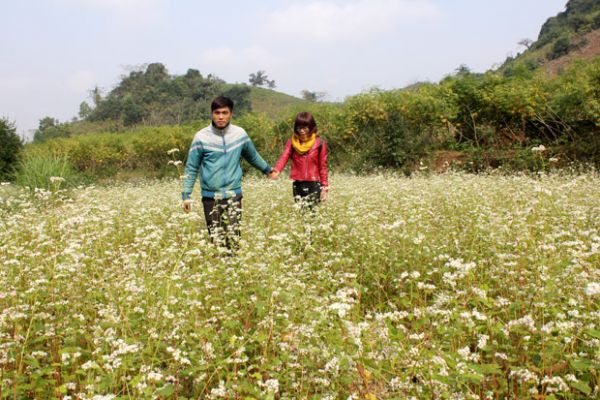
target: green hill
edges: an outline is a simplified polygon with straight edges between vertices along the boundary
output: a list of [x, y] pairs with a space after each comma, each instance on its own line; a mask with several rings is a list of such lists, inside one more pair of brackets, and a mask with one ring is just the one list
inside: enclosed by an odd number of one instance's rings
[[[293, 96], [270, 89], [259, 87], [248, 86], [250, 89], [249, 98], [252, 111], [260, 113], [264, 113], [269, 117], [275, 119], [280, 118], [284, 111], [292, 107], [301, 104], [306, 104], [307, 101]], [[225, 84], [225, 88], [237, 86], [246, 86], [241, 84]]]

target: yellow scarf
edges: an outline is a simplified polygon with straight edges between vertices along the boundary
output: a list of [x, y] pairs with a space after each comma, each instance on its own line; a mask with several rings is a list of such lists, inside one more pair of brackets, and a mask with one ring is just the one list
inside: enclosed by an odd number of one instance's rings
[[304, 154], [310, 150], [315, 142], [316, 138], [316, 134], [314, 132], [309, 139], [303, 143], [301, 143], [297, 135], [294, 134], [292, 137], [292, 145], [295, 150], [300, 154]]

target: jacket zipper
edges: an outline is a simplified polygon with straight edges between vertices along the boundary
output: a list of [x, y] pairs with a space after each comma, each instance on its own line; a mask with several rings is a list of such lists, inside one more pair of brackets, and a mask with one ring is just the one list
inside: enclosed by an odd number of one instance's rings
[[223, 152], [224, 156], [223, 157], [223, 161], [222, 182], [222, 187], [225, 187], [227, 183], [225, 180], [226, 175], [227, 158], [226, 156], [227, 152], [225, 138], [225, 132], [220, 132], [222, 133], [221, 137], [222, 137], [223, 148]]

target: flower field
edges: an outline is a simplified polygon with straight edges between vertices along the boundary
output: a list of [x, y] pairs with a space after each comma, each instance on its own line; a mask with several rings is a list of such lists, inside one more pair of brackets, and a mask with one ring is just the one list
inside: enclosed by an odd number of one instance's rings
[[236, 256], [225, 256], [209, 243], [199, 200], [189, 215], [181, 211], [179, 184], [176, 180], [77, 188], [65, 198], [39, 191], [33, 198], [10, 185], [0, 186], [0, 399], [420, 399], [579, 399], [600, 397], [600, 177], [594, 174], [529, 176], [451, 174], [405, 178], [381, 175], [368, 177], [332, 176], [330, 200], [311, 215], [294, 208], [289, 180], [245, 179], [241, 248]]

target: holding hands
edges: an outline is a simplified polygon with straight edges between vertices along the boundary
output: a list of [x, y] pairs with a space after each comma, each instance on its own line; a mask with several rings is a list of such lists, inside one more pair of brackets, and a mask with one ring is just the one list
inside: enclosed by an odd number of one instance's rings
[[268, 173], [268, 178], [272, 180], [277, 180], [279, 175], [280, 175], [280, 172], [274, 169], [273, 168], [269, 174]]

